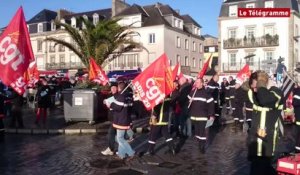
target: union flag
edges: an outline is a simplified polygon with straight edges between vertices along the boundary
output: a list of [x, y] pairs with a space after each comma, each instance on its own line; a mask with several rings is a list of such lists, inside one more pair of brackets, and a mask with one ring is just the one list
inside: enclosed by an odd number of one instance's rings
[[92, 58], [90, 58], [90, 63], [89, 76], [89, 80], [90, 80], [97, 83], [102, 85], [105, 86], [109, 81], [109, 80], [105, 73], [101, 68], [101, 67], [97, 65], [96, 61]]
[[175, 80], [179, 79], [184, 76], [181, 71], [181, 67], [179, 63], [177, 63], [173, 70], [172, 75], [173, 73], [173, 80]]
[[24, 80], [24, 74], [27, 70], [30, 62], [34, 60], [34, 56], [31, 45], [30, 38], [25, 19], [24, 14], [22, 7], [20, 7], [13, 18], [10, 22], [5, 30], [0, 37], [0, 78], [6, 86], [11, 86], [18, 94], [22, 95], [25, 92], [27, 83]]
[[203, 66], [203, 67], [199, 73], [197, 77], [198, 78], [203, 78], [207, 71], [209, 66], [210, 62], [211, 59], [213, 54], [210, 55], [210, 56]]
[[243, 82], [244, 82], [250, 77], [251, 73], [250, 69], [248, 64], [246, 64], [238, 73], [236, 78], [240, 81]]
[[163, 54], [155, 61], [150, 65], [138, 76], [132, 81], [133, 86], [135, 90], [138, 94], [147, 110], [151, 110], [153, 107], [157, 105], [163, 101], [165, 97], [171, 93], [173, 89], [173, 77], [172, 70], [169, 64], [169, 62], [166, 54]]

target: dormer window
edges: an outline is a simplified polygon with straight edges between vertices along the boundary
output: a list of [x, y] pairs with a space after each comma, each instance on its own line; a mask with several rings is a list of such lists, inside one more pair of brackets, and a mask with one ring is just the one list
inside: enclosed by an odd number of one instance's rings
[[71, 19], [71, 26], [74, 28], [76, 28], [76, 19], [77, 18], [73, 17]]
[[272, 1], [266, 1], [265, 4], [265, 8], [274, 8], [274, 2]]
[[[82, 23], [82, 29], [86, 29], [86, 27], [83, 21]], [[88, 20], [88, 17], [85, 15], [83, 15], [83, 18], [86, 20]]]
[[229, 15], [230, 17], [234, 17], [237, 16], [237, 5], [231, 5], [233, 6], [229, 6]]
[[[61, 19], [60, 22], [64, 24], [65, 24], [65, 19]], [[61, 28], [61, 29], [65, 29], [62, 25]]]
[[98, 14], [94, 14], [93, 17], [93, 24], [96, 25], [98, 24], [99, 20], [99, 15]]
[[196, 26], [194, 29], [194, 34], [197, 35], [198, 35], [198, 28]]
[[38, 24], [38, 28], [37, 32], [39, 33], [43, 32], [43, 24], [41, 23]]
[[255, 8], [255, 3], [248, 3], [250, 4], [246, 4], [246, 8]]
[[56, 29], [56, 25], [54, 21], [52, 21], [51, 24], [51, 31], [55, 31]]

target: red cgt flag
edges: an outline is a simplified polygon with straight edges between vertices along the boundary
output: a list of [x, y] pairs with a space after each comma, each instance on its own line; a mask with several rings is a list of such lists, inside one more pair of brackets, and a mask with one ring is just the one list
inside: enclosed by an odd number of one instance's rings
[[134, 79], [132, 83], [135, 90], [139, 95], [143, 103], [147, 110], [151, 110], [153, 107], [157, 105], [163, 101], [165, 97], [171, 93], [173, 89], [173, 77], [171, 68], [167, 57], [166, 54], [164, 54], [161, 56], [149, 66], [138, 76]]
[[30, 63], [34, 58], [31, 45], [29, 34], [26, 23], [22, 7], [20, 7], [11, 21], [3, 33], [0, 38], [0, 78], [6, 86], [11, 86], [18, 94], [22, 95], [26, 89], [26, 83], [24, 80], [24, 74], [27, 70]]
[[177, 63], [172, 72], [173, 77], [173, 81], [177, 79], [179, 79], [184, 76], [181, 71], [180, 65], [181, 64]]
[[90, 80], [95, 82], [104, 86], [109, 82], [109, 80], [105, 73], [101, 68], [102, 67], [99, 67], [93, 58], [90, 58], [90, 62], [89, 77]]
[[239, 72], [237, 75], [237, 79], [242, 82], [246, 81], [246, 79], [250, 77], [251, 73], [250, 69], [248, 64], [246, 64]]
[[197, 77], [198, 78], [203, 78], [206, 73], [209, 66], [212, 55], [212, 53], [209, 58], [205, 63], [203, 66], [202, 70], [200, 71]]
[[[39, 78], [39, 72], [37, 68], [36, 62], [34, 61], [35, 62], [31, 62], [26, 73], [24, 74], [27, 74], [27, 81], [28, 86], [33, 87], [34, 87], [37, 82], [38, 82]], [[26, 80], [24, 77], [25, 81], [26, 81]]]

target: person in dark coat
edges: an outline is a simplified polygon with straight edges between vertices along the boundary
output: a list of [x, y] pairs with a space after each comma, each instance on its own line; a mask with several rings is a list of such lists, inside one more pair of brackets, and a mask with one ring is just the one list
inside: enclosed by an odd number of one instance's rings
[[[112, 125], [114, 118], [113, 120], [114, 113], [113, 115], [113, 111], [110, 107], [109, 109], [108, 116], [108, 121], [112, 122], [111, 123], [108, 129], [107, 140], [108, 138], [108, 147], [103, 151], [100, 152], [104, 155], [114, 155], [114, 152], [116, 152], [115, 148], [115, 144], [116, 130], [113, 126], [113, 123]], [[118, 91], [117, 84], [118, 83], [112, 83], [111, 86], [111, 92], [110, 97], [112, 97], [116, 96]], [[106, 104], [106, 102], [104, 99], [104, 103]]]
[[214, 122], [216, 125], [219, 124], [220, 120], [220, 116], [219, 99], [219, 92], [220, 86], [218, 82], [219, 80], [219, 75], [217, 74], [215, 74], [212, 78], [207, 85], [206, 89], [208, 93], [208, 94], [212, 96], [214, 100], [214, 105], [215, 109], [214, 113], [215, 117], [215, 122]]
[[47, 110], [51, 105], [51, 96], [50, 91], [51, 91], [49, 86], [48, 85], [47, 81], [45, 79], [41, 79], [41, 84], [38, 88], [38, 90], [36, 96], [37, 101], [38, 105], [37, 113], [36, 118], [35, 124], [39, 124], [39, 123], [41, 116], [42, 114], [43, 116], [43, 123], [45, 126], [46, 122], [47, 114]]
[[195, 136], [199, 143], [200, 152], [205, 153], [205, 147], [208, 133], [205, 132], [205, 128], [206, 126], [207, 120], [212, 119], [216, 118], [215, 117], [214, 113], [215, 113], [214, 101], [213, 97], [209, 94], [207, 92], [204, 87], [204, 83], [203, 79], [197, 79], [195, 83], [195, 91], [197, 92], [192, 91], [188, 96], [189, 99], [191, 103], [190, 110], [191, 119], [193, 124], [195, 128]]
[[180, 128], [181, 136], [184, 137], [191, 137], [192, 133], [191, 122], [189, 115], [188, 110], [189, 101], [187, 96], [188, 96], [192, 88], [192, 85], [188, 83], [186, 78], [185, 77], [181, 77], [179, 80], [179, 84], [180, 86], [178, 95], [177, 100], [177, 102], [181, 108], [180, 111], [179, 117], [180, 123]]
[[169, 114], [169, 110], [171, 106], [171, 100], [169, 96], [164, 99], [164, 101], [154, 107], [152, 111], [152, 115], [150, 119], [150, 128], [151, 126], [148, 144], [148, 150], [146, 154], [154, 155], [154, 148], [156, 144], [156, 141], [160, 138], [161, 134], [165, 139], [165, 142], [168, 144], [169, 148], [173, 155], [175, 155], [175, 147], [173, 141], [173, 139], [168, 131]]
[[115, 96], [114, 95], [115, 99], [111, 104], [107, 104], [107, 107], [112, 109], [113, 115], [113, 126], [117, 131], [117, 141], [119, 146], [118, 147], [118, 157], [121, 159], [125, 159], [127, 154], [130, 157], [127, 159], [132, 159], [134, 156], [135, 152], [131, 147], [127, 141], [125, 139], [126, 134], [129, 129], [130, 129], [131, 125], [131, 120], [129, 115], [128, 117], [128, 106], [126, 103], [126, 97], [125, 95], [121, 93], [124, 89], [125, 87], [124, 83], [122, 84], [118, 84], [118, 92]]
[[229, 79], [229, 92], [228, 90], [229, 96], [229, 105], [230, 103], [229, 111], [231, 110], [233, 113], [235, 109], [234, 106], [235, 90], [236, 90], [235, 86], [236, 84], [236, 80], [232, 78], [234, 77], [230, 76]]
[[243, 86], [246, 86], [244, 85], [250, 83], [248, 82], [244, 82], [241, 86], [240, 83], [238, 83], [236, 84], [235, 97], [233, 101], [233, 105], [236, 110], [234, 110], [233, 115], [235, 123], [236, 128], [240, 128], [241, 129], [243, 128], [244, 118], [244, 114], [243, 110], [245, 106], [246, 99], [248, 98], [248, 91], [244, 90]]
[[274, 82], [270, 80], [268, 74], [259, 71], [251, 74], [249, 82], [253, 82], [250, 85], [251, 89], [248, 91], [248, 95], [249, 99], [253, 105], [253, 111], [252, 126], [250, 129], [248, 136], [248, 158], [251, 162], [250, 175], [273, 175], [277, 174], [272, 165], [272, 160], [276, 146], [278, 138], [281, 113], [282, 113], [283, 107], [282, 93], [280, 89], [276, 87]]
[[170, 94], [171, 100], [171, 105], [170, 109], [171, 113], [171, 120], [169, 121], [170, 133], [176, 133], [176, 136], [180, 136], [180, 132], [179, 128], [180, 124], [179, 116], [180, 112], [180, 106], [177, 101], [177, 99], [179, 95], [179, 85], [177, 80], [173, 82], [174, 86], [174, 89], [172, 93]]
[[298, 153], [300, 153], [300, 86], [298, 85], [297, 84], [293, 92], [293, 102], [292, 102], [294, 109], [295, 116], [296, 118], [296, 123], [295, 121], [296, 127], [296, 138], [295, 151]]
[[9, 100], [12, 106], [10, 116], [11, 118], [10, 127], [15, 128], [17, 125], [18, 127], [19, 128], [24, 128], [23, 121], [23, 114], [22, 109], [24, 101], [24, 100], [23, 96], [18, 94], [11, 88], [9, 88], [10, 93], [11, 94], [6, 96], [6, 99]]
[[220, 108], [223, 108], [224, 104], [226, 104], [225, 98], [226, 90], [226, 86], [227, 88], [229, 84], [226, 78], [223, 78], [223, 80], [221, 84], [220, 97]]

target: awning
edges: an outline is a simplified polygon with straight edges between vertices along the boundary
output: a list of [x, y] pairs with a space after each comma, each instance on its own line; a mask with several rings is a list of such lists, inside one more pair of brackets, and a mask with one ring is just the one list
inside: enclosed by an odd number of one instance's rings
[[118, 78], [122, 76], [128, 76], [136, 74], [138, 74], [142, 71], [138, 70], [120, 70], [118, 71], [111, 71], [107, 74], [108, 78]]

